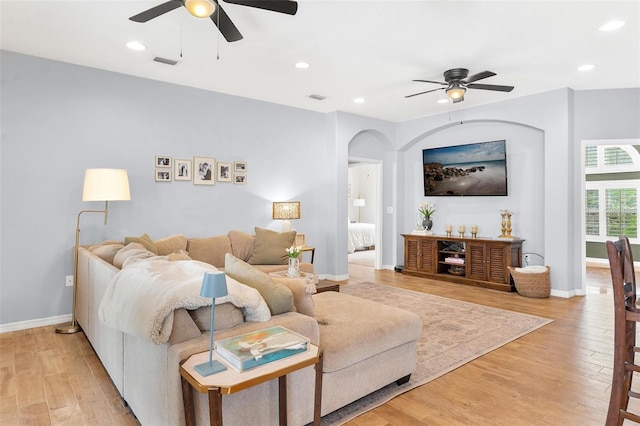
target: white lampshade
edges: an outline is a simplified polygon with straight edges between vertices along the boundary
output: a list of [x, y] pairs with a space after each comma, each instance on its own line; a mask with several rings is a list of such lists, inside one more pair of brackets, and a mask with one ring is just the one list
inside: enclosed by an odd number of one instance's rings
[[214, 13], [216, 5], [212, 1], [208, 0], [186, 0], [184, 4], [187, 10], [194, 16], [200, 18], [205, 18], [210, 16]]
[[363, 207], [367, 204], [366, 203], [365, 199], [358, 198], [353, 200], [353, 206], [358, 207]]
[[127, 171], [124, 169], [87, 169], [85, 173], [83, 192], [83, 201], [101, 201], [124, 200], [130, 200], [130, 192]]

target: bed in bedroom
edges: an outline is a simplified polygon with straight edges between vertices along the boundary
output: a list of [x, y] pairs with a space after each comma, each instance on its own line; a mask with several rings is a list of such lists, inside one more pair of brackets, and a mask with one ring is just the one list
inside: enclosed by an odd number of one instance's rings
[[375, 245], [375, 224], [367, 223], [348, 223], [348, 253], [352, 253], [358, 250], [363, 250]]

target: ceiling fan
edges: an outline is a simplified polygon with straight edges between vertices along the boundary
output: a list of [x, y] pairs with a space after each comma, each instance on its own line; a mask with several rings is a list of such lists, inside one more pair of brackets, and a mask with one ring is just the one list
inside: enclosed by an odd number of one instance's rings
[[[241, 40], [243, 37], [237, 28], [225, 12], [220, 5], [219, 0], [170, 0], [166, 2], [128, 18], [135, 22], [143, 23], [183, 6], [193, 15], [200, 18], [204, 18], [209, 17], [218, 28], [227, 41], [230, 42]], [[240, 5], [292, 15], [295, 15], [297, 11], [297, 2], [290, 0], [223, 0], [227, 3]]]
[[444, 78], [446, 82], [442, 82], [427, 80], [412, 80], [415, 82], [422, 82], [438, 84], [448, 87], [439, 88], [404, 96], [407, 98], [415, 96], [440, 90], [445, 90], [448, 97], [452, 99], [453, 103], [464, 102], [464, 96], [467, 89], [478, 89], [496, 91], [509, 92], [515, 88], [512, 86], [482, 84], [475, 84], [473, 82], [493, 76], [498, 75], [490, 71], [486, 71], [475, 74], [467, 78], [469, 71], [464, 68], [454, 68], [444, 72]]

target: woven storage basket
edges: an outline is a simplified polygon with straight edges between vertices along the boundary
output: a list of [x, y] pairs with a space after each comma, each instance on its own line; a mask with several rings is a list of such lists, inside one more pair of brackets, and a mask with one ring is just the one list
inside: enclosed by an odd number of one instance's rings
[[529, 273], [517, 271], [516, 269], [525, 269], [523, 268], [519, 268], [509, 267], [510, 272], [514, 280], [515, 286], [519, 294], [526, 297], [537, 298], [546, 298], [550, 296], [550, 267], [546, 266], [545, 265], [546, 271], [535, 273]]

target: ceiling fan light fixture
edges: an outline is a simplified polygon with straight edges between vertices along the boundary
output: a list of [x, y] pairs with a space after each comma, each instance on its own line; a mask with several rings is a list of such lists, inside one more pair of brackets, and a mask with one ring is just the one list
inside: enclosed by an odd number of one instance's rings
[[210, 0], [185, 0], [184, 4], [189, 13], [196, 17], [201, 18], [206, 18], [210, 16], [214, 13], [215, 9], [215, 3]]
[[446, 93], [449, 98], [453, 100], [463, 98], [466, 91], [466, 88], [462, 87], [459, 83], [460, 82], [453, 82], [450, 87], [446, 89]]

